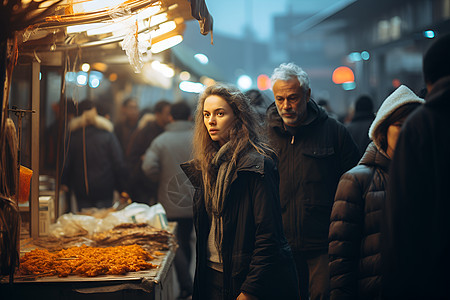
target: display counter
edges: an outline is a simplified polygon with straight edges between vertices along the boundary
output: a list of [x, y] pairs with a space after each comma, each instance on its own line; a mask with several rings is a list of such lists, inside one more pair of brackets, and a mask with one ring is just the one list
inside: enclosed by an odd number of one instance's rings
[[[173, 241], [167, 251], [157, 251], [161, 254], [155, 256], [151, 263], [159, 267], [143, 271], [130, 272], [125, 275], [104, 275], [93, 277], [83, 277], [71, 275], [67, 277], [47, 276], [37, 276], [33, 275], [15, 276], [13, 283], [9, 283], [7, 277], [3, 278], [0, 284], [0, 291], [1, 299], [44, 299], [48, 300], [55, 299], [106, 299], [110, 300], [121, 299], [130, 299], [134, 300], [143, 299], [156, 299], [160, 300], [167, 299], [174, 299], [173, 294], [173, 290], [174, 270], [172, 265], [176, 249], [176, 245]], [[174, 232], [176, 228], [176, 223], [170, 223], [170, 232]]]

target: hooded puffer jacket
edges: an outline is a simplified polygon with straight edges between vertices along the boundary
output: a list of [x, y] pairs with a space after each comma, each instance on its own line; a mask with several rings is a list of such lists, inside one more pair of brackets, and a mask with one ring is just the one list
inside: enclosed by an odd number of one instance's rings
[[331, 299], [380, 299], [381, 283], [381, 228], [384, 204], [386, 197], [386, 184], [388, 180], [388, 172], [390, 159], [379, 143], [379, 136], [375, 136], [376, 129], [393, 113], [400, 107], [408, 103], [424, 103], [424, 100], [418, 97], [405, 86], [401, 86], [384, 101], [378, 112], [376, 117], [369, 130], [369, 134], [373, 141], [368, 147], [363, 157], [357, 166], [344, 174], [341, 178], [337, 189], [330, 219], [329, 240], [329, 256]]
[[359, 164], [342, 176], [336, 193], [334, 205], [332, 210], [329, 237], [329, 247], [331, 286], [331, 299], [374, 299], [379, 292], [381, 280], [380, 259], [381, 248], [380, 241], [382, 210], [386, 195], [385, 186], [388, 176], [389, 159], [378, 151], [375, 145], [371, 143]]

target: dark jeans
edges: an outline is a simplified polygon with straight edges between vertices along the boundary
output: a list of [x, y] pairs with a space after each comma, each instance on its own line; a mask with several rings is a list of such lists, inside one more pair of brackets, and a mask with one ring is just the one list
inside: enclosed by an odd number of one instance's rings
[[330, 287], [330, 283], [328, 261], [328, 253], [320, 252], [298, 252], [293, 254], [297, 269], [299, 284], [299, 293], [302, 300], [308, 300], [329, 299]]
[[184, 295], [188, 295], [192, 294], [193, 286], [193, 280], [190, 273], [190, 268], [192, 253], [190, 241], [193, 228], [193, 219], [185, 218], [181, 219], [170, 219], [170, 221], [176, 221], [177, 225], [176, 236], [178, 244], [178, 248], [174, 259], [174, 263], [177, 276], [180, 287], [180, 294]]
[[204, 299], [213, 300], [222, 300], [223, 298], [223, 273], [215, 270], [207, 266], [205, 274], [206, 282], [204, 289], [204, 291], [202, 294], [204, 297]]

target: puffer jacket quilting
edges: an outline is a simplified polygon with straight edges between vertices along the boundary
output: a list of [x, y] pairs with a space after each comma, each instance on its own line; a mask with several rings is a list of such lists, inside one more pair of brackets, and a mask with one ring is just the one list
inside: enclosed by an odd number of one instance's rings
[[378, 151], [375, 145], [371, 143], [359, 164], [342, 176], [337, 190], [330, 220], [329, 245], [331, 288], [331, 299], [373, 299], [378, 297], [381, 285], [381, 244], [380, 239], [381, 231], [382, 211], [386, 195], [385, 189], [388, 178], [389, 159]]

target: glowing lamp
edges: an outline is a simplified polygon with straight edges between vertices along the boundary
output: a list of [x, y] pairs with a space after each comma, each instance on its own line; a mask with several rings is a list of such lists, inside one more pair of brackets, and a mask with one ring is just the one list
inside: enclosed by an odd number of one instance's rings
[[332, 75], [332, 81], [336, 84], [341, 84], [349, 82], [354, 82], [354, 75], [353, 71], [349, 68], [345, 66], [342, 66], [335, 69]]
[[245, 75], [245, 74], [238, 77], [237, 83], [238, 87], [242, 89], [242, 90], [246, 90], [250, 88], [251, 87], [253, 83], [251, 78], [247, 75]]
[[266, 90], [270, 88], [271, 84], [270, 78], [265, 74], [262, 74], [257, 77], [257, 86], [259, 90]]
[[168, 38], [159, 42], [152, 44], [151, 48], [151, 52], [154, 53], [158, 53], [170, 48], [180, 43], [183, 39], [182, 35], [177, 35]]
[[109, 76], [109, 80], [112, 82], [116, 81], [118, 78], [118, 77], [117, 73], [111, 73]]
[[87, 63], [83, 63], [81, 67], [82, 71], [87, 72], [90, 70], [90, 65]]
[[191, 93], [200, 93], [204, 90], [205, 86], [201, 83], [197, 82], [186, 81], [182, 81], [179, 85], [180, 90]]
[[401, 84], [401, 81], [398, 79], [396, 78], [392, 80], [392, 85], [394, 88], [398, 88]]

